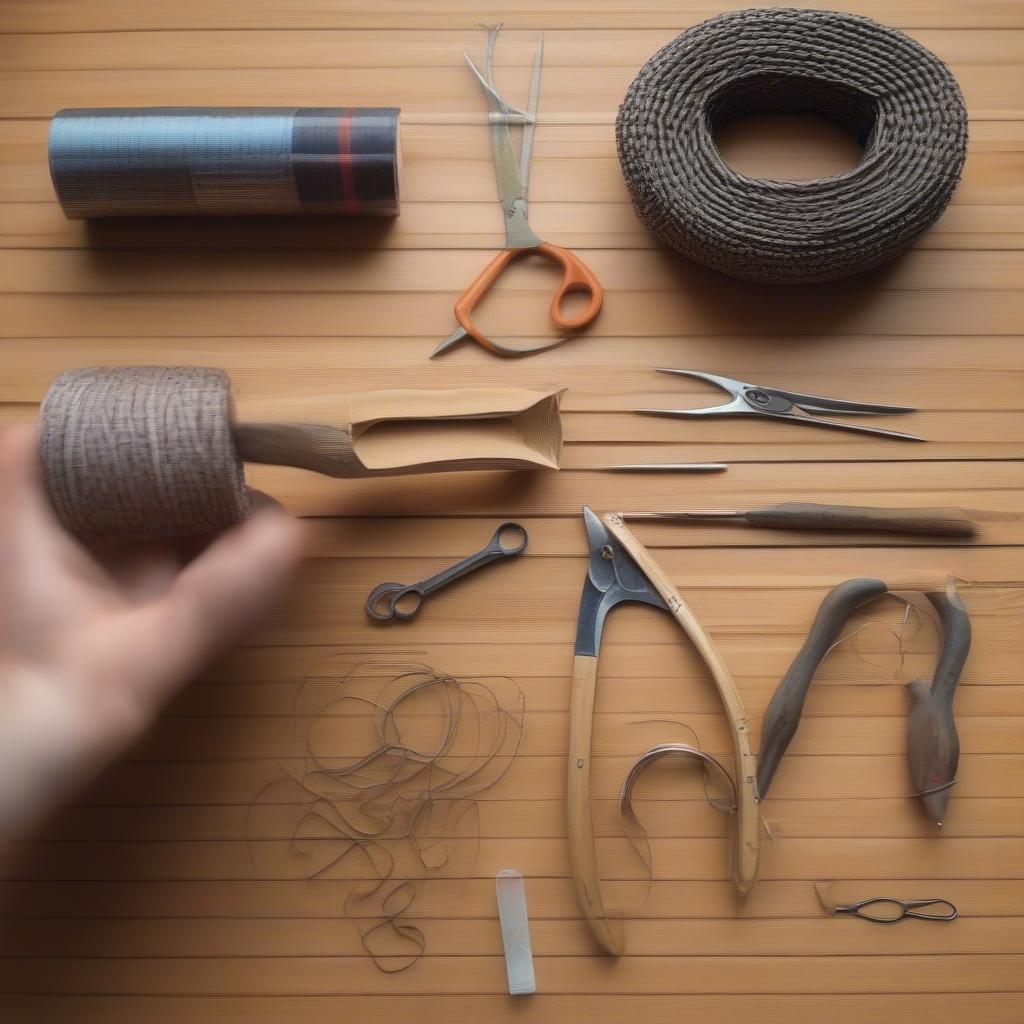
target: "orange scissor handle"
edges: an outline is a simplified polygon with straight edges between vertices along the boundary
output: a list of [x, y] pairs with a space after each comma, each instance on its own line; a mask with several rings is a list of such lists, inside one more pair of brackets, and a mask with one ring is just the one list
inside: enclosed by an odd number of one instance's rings
[[[551, 320], [559, 327], [565, 330], [577, 330], [590, 324], [602, 309], [604, 295], [603, 288], [592, 272], [572, 251], [543, 241], [537, 250], [562, 265], [563, 271], [563, 279], [552, 301], [551, 308]], [[585, 308], [574, 317], [567, 317], [562, 312], [561, 306], [566, 296], [578, 292], [587, 293], [588, 299]]]
[[[506, 249], [499, 252], [454, 304], [455, 317], [464, 330], [484, 347], [492, 351], [506, 351], [489, 339], [472, 323], [471, 314], [510, 263], [521, 255], [538, 252], [563, 267], [563, 278], [552, 300], [550, 314], [555, 325], [564, 330], [577, 330], [591, 323], [603, 306], [604, 290], [592, 272], [572, 251], [543, 241], [539, 246], [519, 249]], [[567, 295], [578, 292], [586, 293], [588, 300], [584, 309], [575, 316], [570, 317], [563, 315], [561, 307]], [[548, 348], [561, 342], [543, 343], [539, 348]]]

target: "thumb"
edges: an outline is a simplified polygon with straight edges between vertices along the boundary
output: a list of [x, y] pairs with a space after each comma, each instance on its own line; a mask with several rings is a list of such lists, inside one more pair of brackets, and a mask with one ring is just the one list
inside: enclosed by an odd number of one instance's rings
[[165, 668], [166, 686], [197, 673], [206, 663], [257, 625], [269, 612], [302, 559], [305, 532], [301, 523], [277, 508], [268, 507], [255, 512], [248, 520], [224, 533], [182, 570], [167, 594], [156, 604], [155, 612], [174, 652]]

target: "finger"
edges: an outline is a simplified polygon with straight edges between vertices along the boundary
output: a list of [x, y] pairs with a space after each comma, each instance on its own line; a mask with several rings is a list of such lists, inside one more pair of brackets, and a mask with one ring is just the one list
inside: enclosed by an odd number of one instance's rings
[[255, 513], [248, 520], [224, 533], [182, 571], [168, 593], [153, 607], [158, 632], [165, 638], [160, 648], [160, 673], [168, 684], [193, 674], [213, 657], [259, 623], [267, 615], [301, 560], [305, 531], [299, 521], [279, 511], [268, 508]]
[[[16, 424], [0, 432], [0, 500], [8, 507], [19, 505], [27, 500], [45, 500], [41, 469], [38, 454], [35, 423], [26, 422]], [[48, 499], [46, 512], [50, 512]]]
[[271, 507], [283, 511], [284, 507], [278, 500], [267, 493], [247, 486], [246, 490], [249, 498], [250, 508], [254, 511], [264, 508]]
[[0, 558], [9, 570], [14, 559], [23, 562], [61, 564], [86, 574], [95, 573], [95, 565], [81, 546], [59, 523], [46, 491], [38, 453], [35, 423], [21, 423], [0, 432], [0, 553]]

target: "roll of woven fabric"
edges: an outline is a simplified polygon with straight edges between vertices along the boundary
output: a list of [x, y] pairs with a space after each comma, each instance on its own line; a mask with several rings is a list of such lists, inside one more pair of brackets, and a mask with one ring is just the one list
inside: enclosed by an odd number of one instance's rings
[[[942, 214], [959, 180], [966, 154], [967, 116], [960, 89], [946, 64], [919, 43], [868, 18], [829, 11], [773, 8], [747, 10], [712, 18], [679, 35], [643, 66], [620, 106], [616, 127], [618, 151], [627, 186], [639, 218], [659, 240], [690, 258], [731, 275], [754, 281], [790, 283], [837, 279], [868, 270], [904, 252]], [[772, 111], [812, 112], [834, 121], [851, 133], [863, 147], [862, 161], [845, 173], [809, 181], [758, 179], [740, 173], [724, 161], [715, 144], [715, 129], [735, 116]]]
[[137, 215], [365, 214], [396, 215], [399, 211], [399, 109], [393, 108], [127, 108], [62, 110], [52, 119], [49, 138], [49, 161], [53, 185], [66, 216], [71, 219]]
[[244, 518], [249, 512], [249, 496], [232, 435], [232, 405], [229, 377], [223, 370], [195, 367], [94, 367], [64, 372], [51, 384], [39, 413], [39, 451], [47, 490], [60, 520], [69, 530], [83, 536], [115, 536], [152, 539], [196, 535], [220, 529]]

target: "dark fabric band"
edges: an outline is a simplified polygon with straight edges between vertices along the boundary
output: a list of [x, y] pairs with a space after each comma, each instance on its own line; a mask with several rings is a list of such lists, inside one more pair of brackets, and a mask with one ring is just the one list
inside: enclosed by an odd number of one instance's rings
[[135, 215], [359, 214], [397, 215], [399, 211], [399, 110], [395, 108], [115, 108], [63, 110], [51, 122], [49, 145], [50, 174], [64, 213], [71, 219]]

